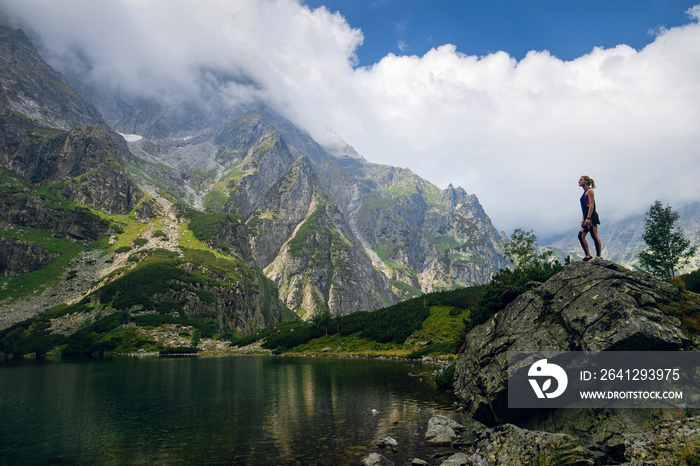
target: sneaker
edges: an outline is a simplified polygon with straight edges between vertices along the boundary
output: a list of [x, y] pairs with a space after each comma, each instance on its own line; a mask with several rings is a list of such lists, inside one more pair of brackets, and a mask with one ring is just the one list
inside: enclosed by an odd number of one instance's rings
[[585, 262], [589, 261], [593, 259], [593, 257], [589, 256], [588, 257], [584, 257], [583, 260], [583, 262]]

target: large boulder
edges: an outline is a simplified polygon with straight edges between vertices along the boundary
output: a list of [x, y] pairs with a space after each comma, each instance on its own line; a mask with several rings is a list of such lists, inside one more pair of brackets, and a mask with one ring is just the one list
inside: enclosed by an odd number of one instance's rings
[[470, 331], [460, 352], [455, 370], [455, 392], [463, 401], [468, 412], [477, 420], [487, 425], [494, 425], [522, 420], [534, 414], [531, 410], [507, 409], [507, 351], [657, 351], [689, 350], [697, 347], [699, 341], [684, 330], [679, 319], [670, 315], [668, 311], [681, 302], [690, 313], [700, 311], [698, 299], [685, 299], [678, 288], [642, 273], [635, 272], [608, 261], [598, 260], [571, 264], [544, 284], [521, 295], [487, 322]]

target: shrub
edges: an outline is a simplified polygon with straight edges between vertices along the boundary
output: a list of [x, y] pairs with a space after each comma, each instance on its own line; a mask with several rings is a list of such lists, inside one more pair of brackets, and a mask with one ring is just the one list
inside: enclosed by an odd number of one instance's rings
[[0, 332], [0, 352], [18, 357], [26, 354], [35, 353], [40, 356], [65, 341], [65, 336], [49, 333], [48, 329], [50, 325], [48, 321], [37, 321], [31, 320], [16, 324], [8, 329]]
[[196, 329], [192, 336], [191, 341], [191, 347], [196, 348], [199, 346], [202, 335], [200, 331]]
[[308, 342], [314, 339], [325, 335], [325, 330], [316, 326], [311, 323], [306, 323], [306, 325], [301, 325], [294, 328], [283, 330], [274, 335], [269, 336], [262, 345], [263, 348], [276, 350], [278, 352], [292, 348]]
[[172, 324], [180, 322], [180, 318], [169, 315], [159, 314], [147, 314], [135, 317], [131, 319], [137, 326], [146, 327], [157, 327], [164, 324]]
[[190, 210], [186, 214], [189, 218], [189, 228], [197, 239], [205, 243], [210, 243], [216, 239], [225, 225], [238, 222], [238, 217], [230, 214], [218, 214], [206, 213]]
[[88, 239], [93, 240], [97, 239], [100, 235], [101, 231], [105, 231], [110, 228], [110, 223], [92, 212], [88, 209], [83, 207], [78, 207], [74, 207], [75, 220], [75, 224], [82, 228], [82, 232]]
[[418, 359], [431, 354], [455, 354], [455, 346], [450, 343], [444, 342], [442, 343], [437, 343], [429, 344], [424, 347], [414, 351], [407, 356], [407, 358], [412, 359]]
[[684, 281], [686, 289], [695, 293], [700, 293], [700, 268], [690, 273], [682, 275], [680, 278]]
[[691, 334], [700, 335], [700, 316], [696, 311], [698, 304], [700, 304], [700, 297], [696, 294], [691, 293], [681, 288], [680, 292], [679, 301], [666, 305], [660, 305], [660, 309], [664, 312], [677, 318], [681, 321], [681, 327]]
[[[402, 344], [409, 337], [421, 328], [429, 316], [433, 306], [450, 306], [452, 315], [459, 315], [480, 299], [484, 292], [484, 286], [479, 286], [429, 294], [374, 311], [362, 311], [332, 318], [327, 313], [310, 322], [285, 324], [282, 328], [276, 326], [268, 328], [256, 334], [243, 337], [235, 342], [237, 346], [244, 346], [265, 337], [264, 347], [278, 352], [298, 346], [325, 335], [339, 334], [345, 336], [356, 334], [360, 337], [382, 343], [393, 343]], [[455, 347], [449, 343], [431, 345], [428, 351], [436, 353], [455, 353]], [[417, 358], [429, 353], [422, 353]]]
[[125, 312], [117, 312], [103, 318], [71, 335], [67, 340], [67, 345], [62, 351], [62, 356], [82, 356], [111, 351], [119, 346], [123, 338], [119, 335], [110, 333], [124, 323], [128, 321], [128, 314]]
[[142, 305], [148, 309], [155, 309], [155, 303], [153, 297], [171, 289], [171, 284], [177, 282], [186, 284], [200, 282], [203, 278], [179, 268], [179, 260], [163, 257], [154, 253], [131, 271], [118, 279], [111, 282], [99, 289], [96, 293], [100, 298], [101, 302], [106, 303], [111, 302], [114, 308], [126, 310], [135, 305]]
[[435, 381], [438, 388], [445, 390], [449, 390], [454, 388], [455, 364], [453, 363], [444, 369], [436, 376]]
[[159, 354], [162, 356], [174, 355], [191, 354], [197, 354], [200, 350], [196, 347], [171, 347], [160, 350]]
[[564, 268], [560, 263], [536, 262], [530, 265], [513, 270], [507, 269], [502, 269], [485, 288], [485, 293], [474, 306], [465, 322], [465, 331], [485, 322], [498, 311], [504, 308], [518, 296], [526, 290], [528, 282], [544, 282]]

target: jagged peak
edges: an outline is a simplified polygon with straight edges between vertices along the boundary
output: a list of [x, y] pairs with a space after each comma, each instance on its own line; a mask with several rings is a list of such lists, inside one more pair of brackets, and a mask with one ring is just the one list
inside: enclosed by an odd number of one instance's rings
[[475, 202], [475, 200], [478, 205], [478, 201], [474, 195], [469, 195], [461, 186], [455, 187], [450, 183], [447, 188], [443, 190], [438, 200], [439, 203], [447, 205], [451, 210], [457, 208], [460, 204], [465, 205], [469, 205]]

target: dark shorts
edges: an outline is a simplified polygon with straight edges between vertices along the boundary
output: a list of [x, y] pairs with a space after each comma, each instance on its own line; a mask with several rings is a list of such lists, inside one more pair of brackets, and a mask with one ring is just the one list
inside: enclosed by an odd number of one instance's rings
[[586, 227], [585, 224], [582, 227], [582, 231], [587, 232], [592, 231], [590, 230], [594, 227], [597, 227], [600, 223], [597, 215], [594, 215], [591, 220], [592, 220], [592, 224], [591, 228]]

